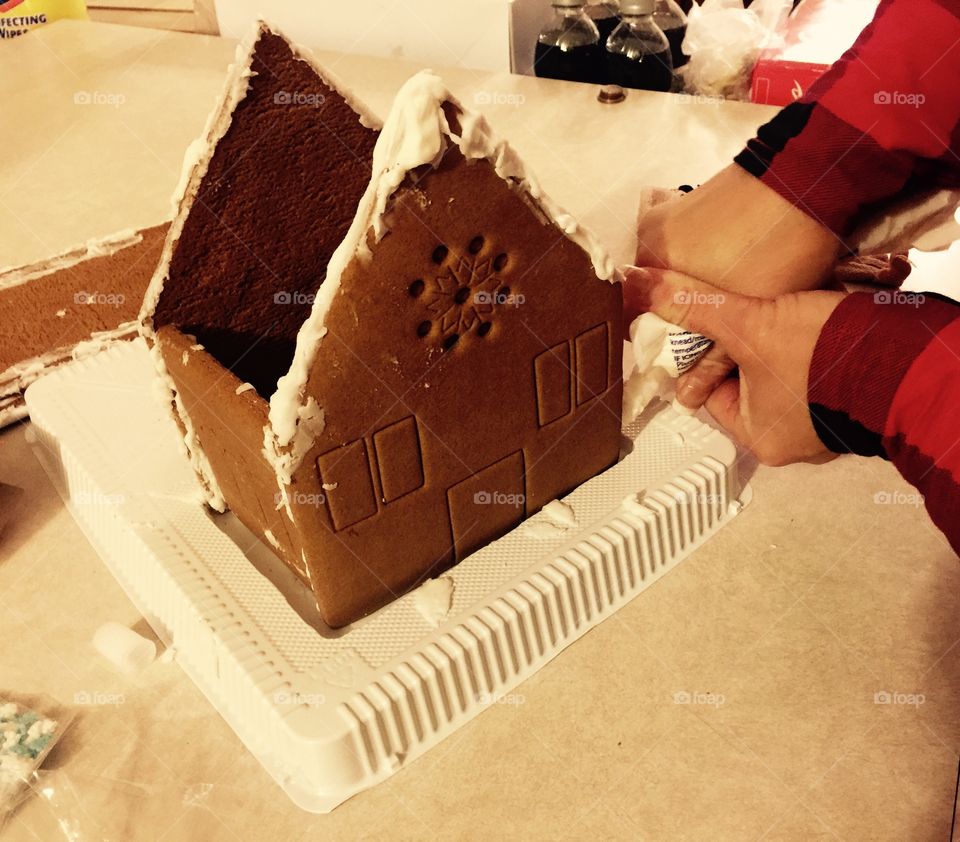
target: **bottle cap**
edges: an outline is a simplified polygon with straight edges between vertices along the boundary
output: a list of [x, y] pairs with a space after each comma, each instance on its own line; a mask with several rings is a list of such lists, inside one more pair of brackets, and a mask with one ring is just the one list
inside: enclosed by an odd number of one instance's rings
[[621, 0], [620, 11], [621, 15], [646, 15], [654, 13], [656, 6], [656, 0]]

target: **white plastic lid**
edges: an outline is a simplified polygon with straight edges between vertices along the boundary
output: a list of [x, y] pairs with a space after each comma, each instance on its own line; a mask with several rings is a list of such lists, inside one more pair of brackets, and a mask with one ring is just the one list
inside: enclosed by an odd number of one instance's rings
[[620, 7], [620, 13], [623, 15], [646, 15], [654, 13], [656, 6], [656, 0], [622, 0]]

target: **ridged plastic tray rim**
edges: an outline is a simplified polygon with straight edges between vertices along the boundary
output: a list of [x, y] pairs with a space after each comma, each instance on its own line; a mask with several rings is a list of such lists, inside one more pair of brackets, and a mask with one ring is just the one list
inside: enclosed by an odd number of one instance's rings
[[143, 534], [110, 507], [74, 506], [73, 496], [103, 494], [90, 467], [104, 436], [84, 429], [83, 459], [60, 445], [64, 423], [71, 423], [73, 436], [84, 426], [78, 411], [69, 422], [56, 417], [65, 410], [58, 398], [57, 379], [80, 376], [91, 367], [108, 368], [112, 357], [136, 352], [129, 343], [54, 372], [27, 390], [27, 400], [37, 440], [35, 450], [88, 539], [132, 601], [167, 645], [175, 646], [178, 662], [273, 778], [299, 807], [312, 812], [327, 812], [351, 796], [389, 777], [525, 680], [564, 649], [667, 573], [731, 519], [750, 500], [750, 487], [737, 485], [735, 447], [723, 436], [697, 419], [666, 410], [658, 420], [702, 449], [684, 468], [643, 490], [642, 507], [612, 511], [588, 536], [582, 533], [466, 611], [452, 617], [405, 652], [375, 670], [364, 686], [322, 716], [309, 703], [280, 709], [277, 694], [301, 693], [283, 673], [283, 658], [262, 639], [254, 642], [249, 629], [253, 618], [203, 583], [201, 558], [185, 559], [179, 566], [147, 539], [173, 543], [166, 532], [178, 533], [173, 522]]

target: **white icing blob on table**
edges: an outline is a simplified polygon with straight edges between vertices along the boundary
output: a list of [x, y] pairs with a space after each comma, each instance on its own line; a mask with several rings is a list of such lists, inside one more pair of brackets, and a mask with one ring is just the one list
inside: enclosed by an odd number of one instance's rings
[[447, 617], [451, 608], [454, 589], [454, 580], [447, 575], [428, 581], [419, 587], [412, 595], [413, 605], [425, 620], [434, 627], [438, 627], [441, 621]]

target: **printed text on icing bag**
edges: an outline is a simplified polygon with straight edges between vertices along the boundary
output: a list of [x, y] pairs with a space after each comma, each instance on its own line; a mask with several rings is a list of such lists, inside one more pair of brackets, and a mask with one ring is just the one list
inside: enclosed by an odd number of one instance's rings
[[624, 392], [624, 420], [629, 422], [639, 415], [654, 397], [663, 396], [671, 382], [693, 366], [712, 345], [712, 341], [706, 337], [667, 322], [655, 314], [648, 312], [635, 319], [630, 326], [629, 333], [636, 368], [625, 383]]

